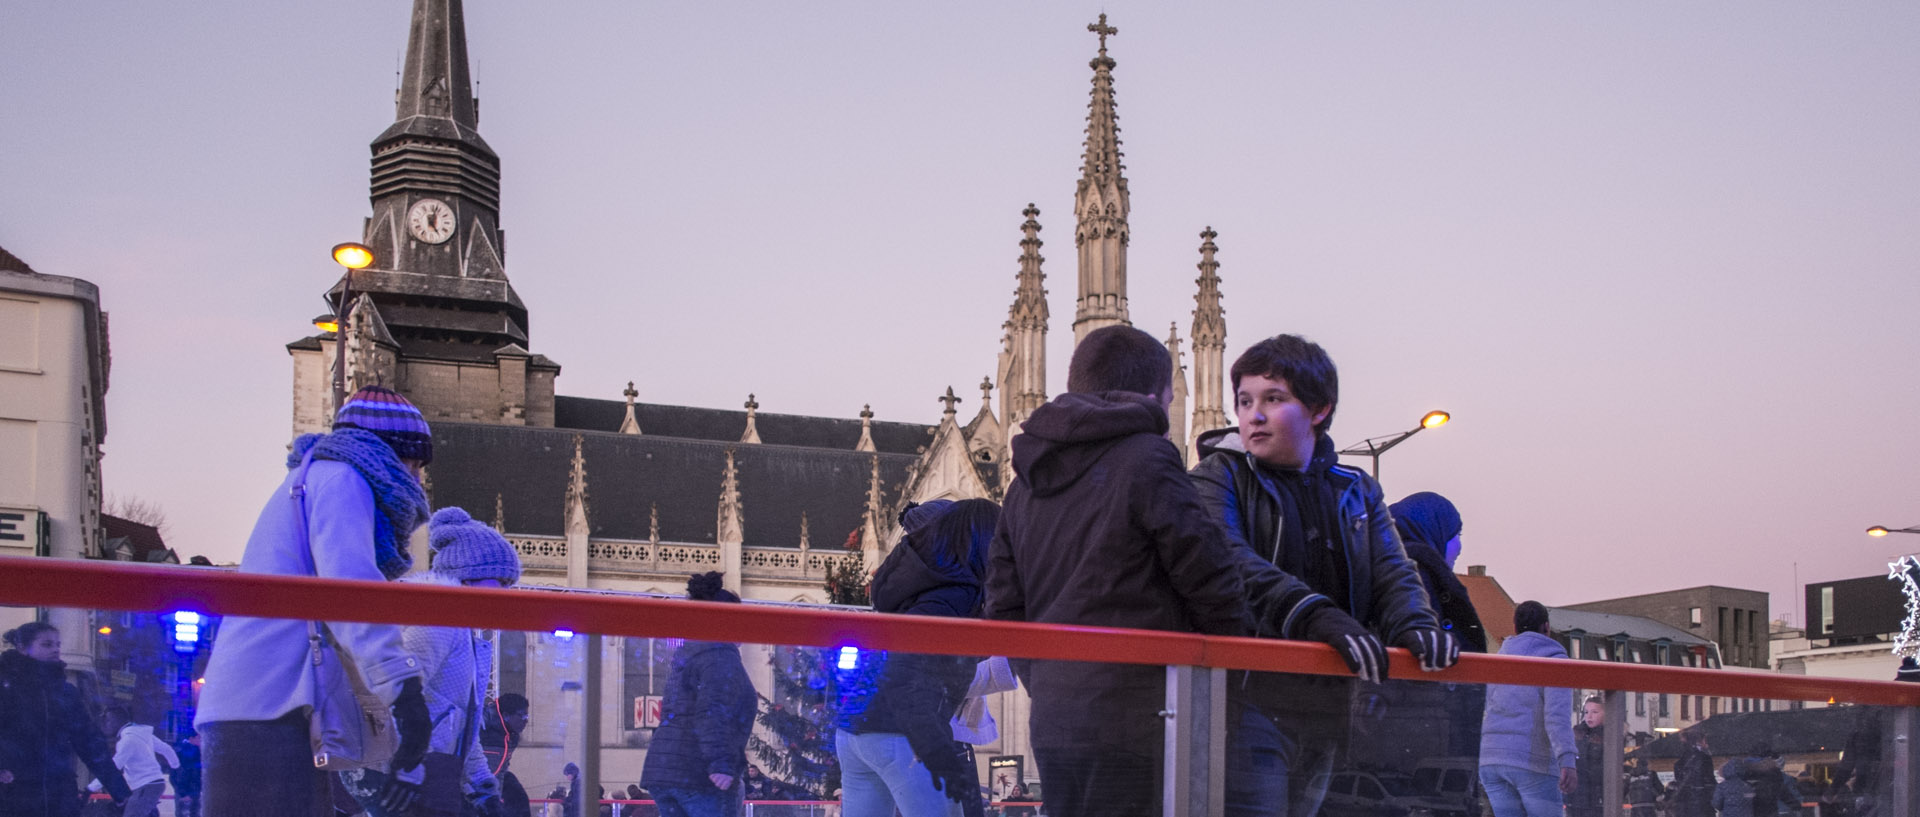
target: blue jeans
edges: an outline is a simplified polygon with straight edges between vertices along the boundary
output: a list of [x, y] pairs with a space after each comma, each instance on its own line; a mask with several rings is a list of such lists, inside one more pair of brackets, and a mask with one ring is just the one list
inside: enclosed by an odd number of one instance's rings
[[1230, 705], [1225, 788], [1225, 816], [1230, 817], [1312, 817], [1317, 814], [1324, 798], [1334, 755], [1332, 747], [1310, 737], [1309, 745], [1281, 728], [1273, 719], [1256, 707]]
[[732, 817], [738, 813], [735, 807], [738, 789], [722, 790], [709, 786], [697, 788], [675, 788], [650, 790], [660, 817]]
[[1522, 768], [1500, 765], [1480, 766], [1479, 776], [1495, 817], [1562, 817], [1563, 799], [1558, 787], [1559, 777]]
[[902, 817], [947, 817], [961, 814], [961, 807], [935, 788], [932, 774], [913, 752], [905, 736], [895, 733], [853, 734], [840, 729], [835, 736], [836, 753], [841, 767], [842, 807], [844, 817], [893, 817], [896, 809]]

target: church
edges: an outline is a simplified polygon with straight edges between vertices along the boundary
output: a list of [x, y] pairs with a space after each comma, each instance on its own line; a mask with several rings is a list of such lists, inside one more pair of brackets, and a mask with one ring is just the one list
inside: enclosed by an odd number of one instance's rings
[[[1011, 478], [1010, 441], [1024, 419], [1047, 400], [1045, 343], [1050, 322], [1038, 208], [1024, 208], [1016, 283], [993, 379], [980, 383], [981, 410], [963, 417], [950, 387], [940, 416], [926, 423], [790, 415], [762, 412], [751, 394], [737, 410], [643, 402], [631, 383], [620, 400], [558, 394], [561, 363], [535, 350], [530, 309], [509, 281], [505, 234], [499, 220], [502, 161], [482, 136], [470, 77], [461, 0], [415, 0], [393, 123], [371, 142], [370, 212], [362, 241], [376, 257], [369, 268], [349, 271], [326, 294], [345, 326], [287, 344], [293, 363], [293, 432], [325, 431], [334, 412], [335, 361], [344, 358], [345, 391], [376, 383], [402, 392], [423, 410], [435, 433], [435, 458], [425, 478], [434, 507], [457, 505], [502, 531], [521, 554], [527, 584], [678, 595], [690, 573], [718, 570], [745, 600], [824, 604], [826, 574], [850, 561], [871, 572], [897, 538], [897, 516], [907, 503], [942, 498], [1001, 498]], [[1102, 16], [1087, 29], [1098, 38], [1073, 217], [1077, 276], [1073, 330], [1076, 341], [1100, 326], [1131, 324], [1127, 292], [1130, 197], [1121, 154], [1109, 36], [1119, 33]], [[1177, 323], [1165, 341], [1177, 375], [1170, 438], [1190, 460], [1198, 432], [1229, 424], [1223, 405], [1225, 328], [1213, 230], [1201, 231], [1193, 318], [1191, 388]], [[573, 646], [536, 634], [503, 635], [500, 691], [539, 692]], [[1024, 755], [1025, 696], [1003, 696], [1002, 741], [982, 754]], [[623, 781], [617, 746], [642, 746], [637, 713], [635, 722], [609, 724], [605, 779]], [[635, 667], [654, 663], [649, 652], [609, 662], [609, 679], [623, 677], [637, 701], [653, 683], [634, 684]], [[533, 743], [577, 743], [578, 731], [544, 735], [537, 713]], [[763, 694], [775, 687], [765, 660], [746, 659]], [[416, 538], [417, 563], [425, 565], [424, 536]]]
[[[458, 505], [505, 532], [520, 550], [531, 581], [571, 586], [676, 593], [690, 571], [721, 570], [744, 599], [824, 603], [823, 572], [857, 554], [871, 570], [888, 551], [899, 511], [908, 501], [1001, 496], [1011, 478], [1010, 440], [1026, 416], [1047, 400], [1045, 341], [1050, 321], [1038, 209], [1024, 209], [1016, 284], [993, 380], [980, 383], [981, 409], [963, 417], [949, 388], [943, 414], [927, 423], [878, 422], [868, 410], [851, 419], [762, 413], [750, 394], [738, 410], [641, 403], [630, 383], [623, 400], [559, 395], [560, 362], [532, 350], [530, 311], [509, 280], [498, 196], [503, 163], [479, 132], [460, 0], [415, 0], [394, 123], [371, 142], [371, 204], [362, 239], [377, 259], [370, 268], [348, 272], [327, 294], [337, 309], [346, 306], [346, 391], [374, 382], [396, 389], [420, 406], [434, 427], [436, 457], [427, 478], [435, 506]], [[1109, 36], [1118, 32], [1102, 19], [1087, 28], [1097, 35], [1082, 170], [1075, 192], [1076, 301], [1072, 327], [1076, 341], [1094, 328], [1130, 323], [1127, 290], [1130, 197], [1121, 154]], [[1223, 401], [1225, 333], [1214, 231], [1201, 232], [1189, 371], [1176, 324], [1166, 341], [1176, 374], [1171, 438], [1189, 458], [1199, 431], [1228, 425]], [[324, 431], [334, 411], [335, 333], [323, 333], [293, 342], [293, 432]]]

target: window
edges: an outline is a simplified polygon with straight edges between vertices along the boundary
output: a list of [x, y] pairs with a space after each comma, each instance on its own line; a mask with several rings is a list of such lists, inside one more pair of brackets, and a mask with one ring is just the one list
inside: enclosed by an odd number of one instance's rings
[[1834, 624], [1834, 588], [1830, 586], [1820, 588], [1820, 633], [1824, 635], [1832, 632]]
[[1659, 716], [1664, 718], [1671, 716], [1669, 705], [1669, 693], [1660, 693], [1658, 702]]
[[1689, 704], [1689, 696], [1680, 695], [1681, 711], [1681, 720], [1691, 720], [1691, 710]]
[[518, 631], [501, 631], [497, 637], [496, 647], [499, 668], [495, 686], [500, 694], [514, 693], [525, 696], [527, 688], [526, 633]]
[[1703, 621], [1702, 607], [1690, 607], [1689, 618], [1690, 627], [1698, 627], [1702, 625]]
[[1646, 707], [1646, 698], [1644, 692], [1635, 692], [1635, 716], [1644, 716], [1647, 714]]
[[[630, 637], [623, 639], [622, 652], [623, 697], [629, 705], [636, 699], [645, 696], [660, 696], [665, 694], [667, 681], [675, 651], [684, 641], [680, 639]], [[630, 719], [625, 726], [629, 729], [639, 728]]]

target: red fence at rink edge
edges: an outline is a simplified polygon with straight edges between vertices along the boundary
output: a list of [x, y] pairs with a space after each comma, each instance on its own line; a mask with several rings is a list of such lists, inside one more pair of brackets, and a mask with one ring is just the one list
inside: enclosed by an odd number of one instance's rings
[[[45, 606], [141, 611], [191, 610], [207, 614], [468, 627], [526, 631], [566, 629], [583, 633], [819, 647], [846, 646], [912, 652], [1221, 668], [1332, 675], [1349, 674], [1332, 648], [1315, 643], [1120, 629], [891, 615], [833, 609], [807, 609], [516, 589], [509, 590], [246, 574], [217, 569], [26, 557], [0, 557], [0, 605]], [[1496, 683], [1788, 700], [1817, 700], [1891, 706], [1920, 706], [1920, 684], [1472, 654], [1447, 671], [1425, 673], [1405, 650], [1392, 649], [1390, 671], [1395, 678], [1462, 683]]]

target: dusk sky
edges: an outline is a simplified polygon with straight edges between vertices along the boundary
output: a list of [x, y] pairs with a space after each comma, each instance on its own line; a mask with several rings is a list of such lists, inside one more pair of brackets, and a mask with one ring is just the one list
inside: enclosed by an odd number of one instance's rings
[[[1559, 605], [1712, 583], [1773, 593], [1773, 614], [1803, 623], [1798, 583], [1880, 574], [1920, 536], [1865, 537], [1867, 525], [1920, 525], [1920, 319], [1920, 4], [1818, 3], [491, 3], [466, 6], [482, 133], [501, 157], [508, 274], [531, 311], [532, 349], [563, 364], [559, 393], [613, 399], [633, 379], [644, 401], [735, 408], [753, 391], [764, 411], [935, 422], [948, 385], [972, 416], [1014, 292], [1022, 207], [1038, 204], [1053, 318], [1048, 372], [1054, 394], [1065, 388], [1075, 285], [1072, 206], [1096, 41], [1085, 26], [1106, 11], [1131, 200], [1132, 322], [1157, 336], [1189, 335], [1200, 230], [1217, 229], [1230, 358], [1262, 336], [1291, 331], [1319, 341], [1339, 363], [1343, 388], [1333, 435], [1342, 444], [1411, 427], [1430, 408], [1452, 411], [1454, 423], [1415, 437], [1383, 459], [1387, 495], [1438, 490], [1464, 511], [1466, 564], [1485, 564], [1513, 595]], [[359, 237], [368, 206], [368, 143], [392, 121], [396, 62], [406, 42], [409, 2], [123, 3], [10, 0], [0, 12], [0, 241], [39, 271], [98, 283], [112, 323], [105, 489], [164, 506], [174, 549], [234, 561], [280, 472], [291, 422], [289, 342], [304, 336], [338, 270], [327, 249]]]

